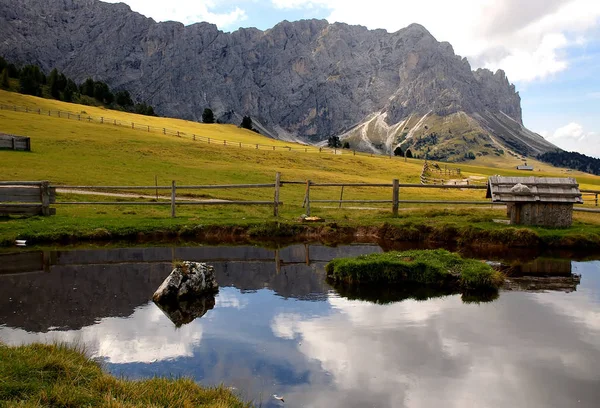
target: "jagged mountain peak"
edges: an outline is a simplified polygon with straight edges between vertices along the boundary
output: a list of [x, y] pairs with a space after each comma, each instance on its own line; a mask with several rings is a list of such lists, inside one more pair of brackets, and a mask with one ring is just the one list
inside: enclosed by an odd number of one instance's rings
[[[465, 135], [480, 133], [504, 146], [509, 142], [523, 154], [535, 154], [556, 148], [547, 142], [525, 143], [520, 138], [530, 137], [522, 125], [520, 97], [502, 71], [472, 70], [467, 60], [456, 55], [450, 43], [437, 41], [425, 27], [416, 23], [392, 33], [382, 30], [369, 30], [365, 27], [317, 20], [284, 21], [265, 31], [249, 28], [226, 33], [209, 23], [199, 23], [188, 26], [175, 22], [158, 23], [132, 11], [125, 4], [109, 4], [93, 0], [0, 0], [0, 36], [5, 39], [0, 45], [0, 54], [13, 61], [39, 64], [46, 72], [55, 67], [79, 81], [89, 77], [106, 82], [115, 89], [128, 89], [136, 98], [152, 103], [160, 114], [199, 121], [204, 108], [211, 107], [218, 118], [234, 120], [249, 114], [269, 136], [283, 138], [297, 138], [317, 143], [334, 135], [344, 135], [375, 118], [389, 128], [427, 115], [451, 122], [466, 115], [470, 119], [454, 130]], [[392, 147], [392, 142], [375, 148], [382, 152]], [[374, 132], [367, 130], [366, 139], [377, 139]]]

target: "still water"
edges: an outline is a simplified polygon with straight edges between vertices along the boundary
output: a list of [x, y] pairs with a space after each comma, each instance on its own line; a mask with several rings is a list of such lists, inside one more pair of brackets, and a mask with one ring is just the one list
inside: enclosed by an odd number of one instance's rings
[[[325, 282], [324, 266], [331, 258], [383, 251], [377, 245], [353, 245], [334, 248], [317, 245], [296, 245], [277, 250], [248, 247], [131, 248], [58, 251], [31, 251], [0, 254], [0, 341], [11, 344], [62, 341], [80, 343], [114, 375], [136, 378], [159, 376], [189, 376], [206, 385], [225, 384], [244, 398], [266, 407], [600, 407], [600, 262], [559, 262], [557, 267], [545, 259], [516, 269], [526, 274], [536, 265], [554, 275], [581, 274], [581, 282], [545, 286], [544, 281], [533, 284], [520, 281], [513, 290], [503, 290], [495, 301], [486, 303], [464, 303], [459, 294], [420, 300], [374, 302], [344, 298]], [[220, 287], [213, 310], [179, 329], [148, 299], [170, 272], [173, 259], [204, 261], [214, 265]], [[273, 398], [274, 393], [285, 398], [285, 404]]]

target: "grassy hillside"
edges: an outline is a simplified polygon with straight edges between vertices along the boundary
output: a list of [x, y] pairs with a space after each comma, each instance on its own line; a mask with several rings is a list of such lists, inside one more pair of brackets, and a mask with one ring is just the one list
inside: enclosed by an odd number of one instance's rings
[[[389, 183], [396, 177], [403, 183], [418, 183], [423, 161], [363, 155], [353, 156], [349, 150], [337, 155], [317, 149], [291, 143], [276, 141], [231, 125], [208, 125], [174, 119], [149, 117], [38, 98], [0, 91], [0, 104], [23, 106], [33, 110], [37, 109], [77, 113], [135, 123], [137, 128], [74, 119], [5, 110], [0, 110], [0, 132], [31, 136], [32, 152], [0, 151], [0, 180], [49, 180], [56, 185], [153, 185], [156, 176], [160, 185], [169, 185], [172, 179], [180, 185], [257, 183], [274, 183], [275, 172], [281, 172], [283, 181], [292, 181]], [[38, 218], [0, 222], [0, 235], [8, 238], [50, 230], [59, 235], [64, 232], [97, 228], [126, 228], [181, 225], [187, 223], [243, 224], [263, 221], [272, 217], [272, 209], [264, 207], [214, 206], [180, 207], [177, 220], [169, 220], [169, 207], [81, 206], [58, 206], [58, 214], [49, 222]], [[372, 205], [348, 204], [340, 211], [336, 205], [313, 205], [313, 214], [347, 223], [372, 224], [391, 219], [390, 205]], [[550, 176], [565, 176], [564, 170], [543, 166], [539, 171], [523, 173], [512, 168], [502, 168], [499, 162], [490, 168], [475, 161], [468, 165], [460, 164], [464, 175], [482, 179], [492, 174]], [[483, 200], [486, 192], [469, 190], [401, 189], [400, 198], [410, 200], [452, 199], [459, 200]], [[258, 200], [273, 200], [273, 189], [225, 190], [180, 191], [206, 198]], [[281, 193], [283, 220], [296, 220], [303, 212], [304, 185], [285, 185]], [[344, 199], [391, 199], [391, 188], [345, 188]], [[472, 210], [461, 213], [438, 215], [437, 221], [472, 224]], [[340, 188], [313, 188], [310, 199], [339, 199]], [[600, 177], [571, 172], [586, 189], [600, 189]], [[59, 194], [59, 201], [107, 201], [106, 197]], [[149, 132], [137, 124], [186, 132], [183, 138], [164, 134], [158, 130]], [[192, 134], [232, 141], [227, 145], [193, 141]], [[489, 210], [479, 210], [486, 222], [505, 216], [502, 210]], [[293, 151], [252, 148], [255, 144], [293, 147]], [[594, 221], [598, 214], [577, 215], [579, 220]], [[404, 215], [408, 206], [400, 205]], [[245, 144], [241, 148], [232, 142]], [[444, 210], [437, 205], [435, 211]]]

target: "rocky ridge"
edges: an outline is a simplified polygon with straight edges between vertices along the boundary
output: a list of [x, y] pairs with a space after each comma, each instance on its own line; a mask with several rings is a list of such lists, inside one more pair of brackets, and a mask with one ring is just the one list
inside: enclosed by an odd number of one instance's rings
[[445, 159], [460, 160], [467, 151], [502, 155], [506, 149], [522, 155], [534, 155], [557, 148], [523, 126], [519, 96], [502, 71], [472, 70], [467, 60], [456, 55], [449, 43], [439, 42], [422, 26], [415, 24], [393, 33], [321, 20], [285, 21], [266, 31], [250, 28], [224, 33], [211, 24], [200, 23], [187, 26], [174, 22], [159, 23], [132, 11], [125, 4], [109, 4], [94, 0], [0, 0], [0, 54], [13, 61], [38, 64], [47, 71], [55, 67], [80, 82], [90, 76], [115, 88], [127, 89], [136, 97], [150, 102], [160, 114], [199, 121], [204, 108], [210, 107], [221, 121], [239, 123], [243, 115], [250, 115], [261, 132], [276, 138], [319, 143], [334, 135], [340, 136], [356, 148], [386, 153], [398, 146]]

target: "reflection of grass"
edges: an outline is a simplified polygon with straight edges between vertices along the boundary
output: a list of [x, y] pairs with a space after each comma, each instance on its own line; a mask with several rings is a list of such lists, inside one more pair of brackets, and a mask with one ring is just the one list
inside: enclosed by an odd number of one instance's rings
[[[425, 301], [430, 299], [439, 298], [460, 293], [458, 290], [446, 287], [438, 287], [412, 283], [387, 285], [361, 284], [350, 284], [342, 282], [338, 282], [328, 279], [329, 282], [334, 288], [340, 296], [352, 300], [359, 300], [366, 301], [377, 304], [388, 304], [411, 299], [419, 301]], [[477, 291], [463, 292], [461, 298], [464, 303], [482, 303], [491, 302], [497, 299], [499, 294], [497, 290], [490, 290], [486, 291]]]
[[62, 345], [34, 345], [11, 347], [0, 344], [0, 401], [6, 404], [1, 406], [37, 407], [41, 406], [70, 407], [96, 406], [101, 407], [146, 407], [150, 406], [173, 407], [249, 407], [238, 399], [229, 391], [222, 387], [214, 388], [205, 388], [198, 386], [192, 379], [180, 379], [174, 380], [157, 378], [141, 381], [132, 381], [116, 378], [103, 372], [98, 364], [86, 357], [82, 351]]
[[429, 285], [436, 287], [451, 288], [457, 288], [463, 290], [498, 289], [502, 284], [504, 279], [503, 275], [486, 264], [476, 260], [464, 259], [458, 255], [445, 250], [413, 250], [409, 251], [365, 255], [354, 258], [339, 258], [332, 261], [326, 266], [327, 276], [335, 281], [342, 281], [350, 283], [375, 283], [396, 284], [405, 282]]
[[329, 283], [333, 286], [340, 296], [352, 300], [362, 300], [378, 304], [386, 304], [403, 301], [403, 300], [412, 299], [421, 301], [456, 294], [456, 291], [448, 288], [443, 288], [420, 285], [410, 283], [403, 285], [388, 285], [384, 286], [369, 284], [350, 284], [329, 279]]

